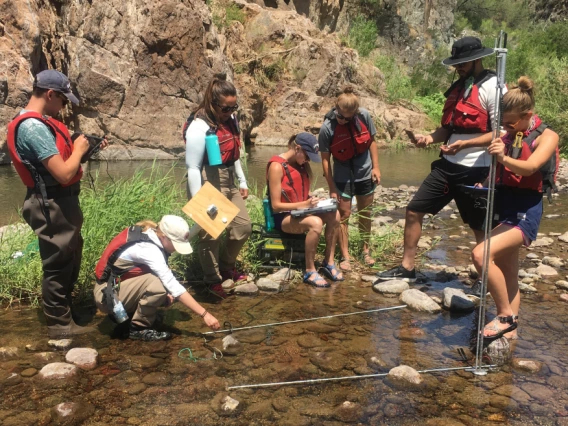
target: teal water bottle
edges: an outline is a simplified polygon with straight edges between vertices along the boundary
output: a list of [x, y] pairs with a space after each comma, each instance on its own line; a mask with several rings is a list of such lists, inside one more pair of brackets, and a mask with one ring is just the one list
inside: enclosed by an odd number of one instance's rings
[[214, 166], [222, 164], [222, 161], [220, 149], [219, 142], [218, 138], [216, 134], [213, 130], [208, 130], [205, 139], [206, 149], [209, 165]]
[[265, 219], [265, 227], [267, 231], [272, 231], [275, 227], [274, 220], [271, 207], [270, 202], [268, 198], [264, 198], [263, 203], [263, 207]]

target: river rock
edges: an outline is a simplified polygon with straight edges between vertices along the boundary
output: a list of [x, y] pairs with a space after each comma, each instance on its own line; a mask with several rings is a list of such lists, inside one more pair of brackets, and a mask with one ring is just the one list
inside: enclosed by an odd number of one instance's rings
[[91, 417], [94, 412], [94, 407], [89, 403], [81, 401], [82, 402], [64, 402], [57, 405], [51, 409], [51, 419], [56, 424], [80, 424], [90, 417]]
[[361, 281], [366, 282], [371, 282], [373, 283], [377, 281], [377, 277], [374, 275], [370, 275], [362, 274], [361, 277]]
[[256, 285], [258, 288], [258, 290], [266, 291], [277, 292], [281, 289], [280, 282], [277, 282], [267, 277], [264, 277], [257, 280]]
[[373, 290], [379, 293], [394, 297], [395, 296], [402, 293], [404, 291], [409, 289], [409, 285], [407, 282], [400, 280], [390, 280], [388, 281], [379, 281], [373, 285]]
[[421, 329], [417, 327], [406, 327], [404, 328], [395, 330], [393, 333], [394, 337], [400, 340], [405, 341], [419, 342], [420, 341], [427, 341], [428, 338], [425, 332]]
[[222, 282], [222, 288], [225, 290], [229, 290], [235, 287], [235, 283], [232, 279], [228, 279]]
[[559, 298], [561, 301], [568, 302], [568, 294], [566, 293], [559, 295]]
[[524, 281], [525, 280], [529, 279], [530, 281], [530, 278], [524, 278], [523, 281], [520, 282], [519, 283], [519, 289], [521, 292], [522, 293], [535, 293], [538, 291], [537, 288], [532, 285], [525, 282]]
[[568, 243], [568, 232], [565, 232], [565, 233], [559, 236], [558, 239], [559, 240], [563, 242], [564, 242]]
[[27, 378], [32, 377], [36, 375], [38, 371], [34, 368], [27, 368], [21, 372], [21, 376]]
[[530, 402], [531, 398], [525, 391], [518, 387], [514, 385], [510, 384], [506, 384], [496, 388], [495, 388], [493, 392], [500, 395], [511, 398], [520, 404], [525, 405]]
[[250, 296], [254, 296], [258, 294], [259, 290], [257, 286], [255, 284], [251, 283], [246, 283], [235, 287], [235, 292], [237, 295]]
[[524, 391], [534, 399], [542, 401], [549, 401], [554, 398], [555, 392], [547, 387], [543, 385], [536, 383], [530, 382], [526, 382], [521, 385], [522, 390]]
[[475, 304], [470, 300], [467, 297], [463, 290], [454, 288], [446, 287], [443, 294], [443, 306], [447, 309], [451, 311], [470, 311], [475, 308]]
[[236, 338], [231, 335], [227, 335], [222, 339], [223, 345], [223, 349], [224, 351], [228, 349], [230, 347], [240, 345], [240, 343]]
[[401, 302], [407, 305], [409, 309], [416, 311], [423, 312], [436, 313], [441, 311], [441, 307], [430, 298], [429, 296], [417, 289], [410, 289], [403, 292], [400, 297]]
[[550, 256], [547, 256], [543, 257], [542, 262], [543, 264], [553, 266], [551, 267], [557, 268], [561, 267], [565, 264], [564, 263], [559, 257]]
[[69, 349], [73, 342], [72, 339], [61, 339], [57, 340], [53, 339], [48, 341], [48, 346], [58, 350], [65, 350]]
[[71, 364], [60, 362], [57, 362], [48, 364], [41, 369], [37, 377], [44, 380], [60, 380], [72, 378], [77, 375], [79, 370], [77, 366]]
[[334, 418], [341, 422], [348, 423], [352, 423], [357, 422], [364, 413], [363, 407], [359, 404], [354, 402], [349, 401], [345, 401], [337, 407], [334, 413]]
[[526, 256], [527, 259], [534, 260], [539, 259], [539, 256], [535, 253], [531, 253], [533, 252], [529, 253]]
[[396, 388], [403, 390], [409, 390], [419, 388], [423, 381], [422, 377], [420, 375], [416, 370], [411, 367], [405, 365], [401, 365], [391, 369], [388, 374], [388, 382]]
[[541, 237], [532, 242], [531, 247], [546, 247], [551, 245], [555, 242], [554, 241], [552, 238], [548, 237]]
[[550, 277], [557, 276], [558, 272], [552, 267], [547, 265], [541, 264], [536, 269], [536, 273], [537, 273], [542, 277]]
[[142, 378], [142, 382], [147, 385], [152, 386], [162, 386], [170, 384], [171, 378], [167, 373], [159, 371], [160, 372], [153, 372], [148, 374]]
[[338, 352], [318, 352], [310, 355], [310, 362], [325, 372], [336, 373], [344, 369], [347, 361], [343, 354]]
[[388, 224], [388, 223], [393, 221], [392, 217], [386, 216], [378, 216], [374, 218], [373, 217], [373, 222], [372, 224], [373, 226], [378, 227]]
[[67, 353], [65, 358], [67, 362], [73, 364], [77, 366], [83, 370], [91, 370], [97, 367], [97, 363], [98, 353], [95, 349], [89, 348], [73, 348]]
[[291, 279], [295, 277], [295, 272], [292, 270], [288, 268], [283, 268], [281, 269], [280, 269], [276, 272], [267, 276], [267, 278], [271, 279], [273, 281], [280, 283]]
[[233, 413], [237, 408], [239, 404], [238, 400], [234, 399], [227, 395], [222, 400], [221, 410], [225, 413]]
[[297, 341], [298, 345], [299, 346], [303, 348], [311, 348], [319, 346], [321, 346], [323, 342], [320, 338], [313, 334], [309, 333], [300, 336]]
[[420, 248], [425, 249], [427, 250], [431, 248], [431, 241], [432, 241], [430, 237], [426, 237], [422, 236], [424, 237], [420, 237], [417, 247]]
[[484, 349], [483, 353], [489, 360], [493, 364], [500, 366], [506, 364], [510, 360], [511, 356], [511, 351], [509, 341], [504, 337], [500, 337], [502, 338], [497, 339], [492, 342]]
[[528, 359], [518, 358], [513, 358], [512, 363], [515, 368], [522, 371], [533, 373], [539, 372], [542, 368], [542, 363], [538, 361]]
[[0, 360], [8, 360], [13, 359], [18, 357], [18, 348], [16, 347], [0, 347]]
[[555, 286], [556, 284], [556, 287], [561, 289], [568, 290], [568, 281], [562, 280], [558, 280], [560, 281], [556, 281]]
[[258, 329], [252, 329], [250, 330], [240, 331], [236, 332], [235, 336], [240, 342], [250, 344], [258, 344], [264, 341], [267, 337], [266, 330]]
[[10, 372], [12, 373], [9, 373], [4, 377], [0, 379], [0, 383], [5, 386], [12, 386], [20, 384], [23, 381], [22, 376], [14, 372]]

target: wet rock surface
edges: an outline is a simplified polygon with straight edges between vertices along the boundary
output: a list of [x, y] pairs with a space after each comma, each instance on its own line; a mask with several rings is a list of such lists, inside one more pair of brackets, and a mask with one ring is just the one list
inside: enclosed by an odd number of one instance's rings
[[96, 368], [97, 363], [98, 353], [95, 349], [87, 348], [73, 348], [67, 352], [65, 358], [67, 362], [75, 365], [83, 370], [91, 370]]

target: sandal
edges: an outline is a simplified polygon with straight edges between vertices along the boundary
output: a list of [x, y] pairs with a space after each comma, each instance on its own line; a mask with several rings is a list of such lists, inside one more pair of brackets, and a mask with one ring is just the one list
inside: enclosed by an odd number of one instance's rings
[[[494, 341], [504, 336], [504, 335], [517, 329], [518, 324], [517, 323], [518, 316], [514, 315], [510, 316], [497, 316], [490, 322], [486, 325], [483, 331], [480, 331], [480, 335], [485, 331], [493, 331], [496, 333], [488, 336], [483, 335], [483, 343], [485, 347]], [[505, 324], [509, 324], [508, 328], [502, 329], [498, 327], [497, 323]]]
[[343, 274], [336, 268], [335, 264], [323, 264], [319, 271], [321, 271], [330, 279], [335, 282], [342, 281], [344, 280]]
[[330, 284], [324, 279], [326, 278], [321, 277], [317, 271], [312, 271], [308, 272], [305, 272], [303, 280], [303, 282], [317, 288], [325, 288], [330, 287]]
[[362, 260], [364, 264], [365, 265], [370, 267], [374, 266], [375, 262], [374, 258], [371, 256], [370, 251], [365, 251], [367, 252], [362, 252], [361, 257]]
[[342, 271], [347, 272], [351, 272], [352, 270], [350, 262], [350, 259], [342, 258], [340, 260], [339, 267]]

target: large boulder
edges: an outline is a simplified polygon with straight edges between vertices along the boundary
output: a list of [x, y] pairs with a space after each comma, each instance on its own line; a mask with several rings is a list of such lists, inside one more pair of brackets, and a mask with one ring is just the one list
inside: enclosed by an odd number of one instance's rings
[[441, 311], [441, 307], [430, 297], [424, 293], [417, 289], [410, 289], [403, 292], [400, 297], [400, 301], [408, 306], [408, 308], [415, 311], [422, 312], [436, 313]]

